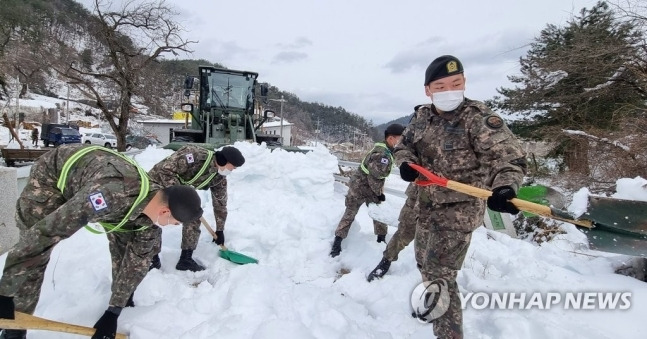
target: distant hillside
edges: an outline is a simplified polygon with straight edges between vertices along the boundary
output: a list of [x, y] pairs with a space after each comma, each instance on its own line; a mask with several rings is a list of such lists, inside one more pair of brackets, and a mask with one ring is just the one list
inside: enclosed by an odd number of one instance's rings
[[[57, 60], [48, 54], [35, 53], [44, 48], [55, 48], [54, 34], [64, 45], [75, 46], [83, 67], [88, 67], [99, 58], [105, 42], [96, 29], [97, 18], [79, 3], [72, 0], [2, 0], [3, 4], [0, 8], [0, 100], [18, 95], [17, 88], [22, 99], [30, 92], [56, 98], [67, 95], [65, 83], [48, 65], [65, 63], [67, 60]], [[371, 141], [381, 135], [368, 120], [341, 107], [333, 107], [322, 103], [301, 101], [298, 96], [270, 85], [269, 99], [280, 99], [282, 95], [287, 101], [283, 106], [283, 117], [296, 126], [296, 141], [315, 138], [332, 143]], [[170, 60], [161, 59], [157, 62], [150, 64], [139, 80], [132, 104], [147, 106], [146, 113], [159, 116], [168, 116], [177, 109], [182, 99], [184, 77], [188, 74], [197, 76], [198, 66], [208, 65], [216, 67], [228, 68], [216, 61], [200, 59]], [[73, 100], [96, 106], [96, 97], [84, 95], [72, 89], [70, 95]], [[110, 106], [116, 99], [114, 88], [106, 86], [99, 91], [107, 93], [104, 102]], [[280, 113], [280, 102], [268, 100], [265, 106]], [[101, 66], [110, 69], [112, 65], [108, 62]], [[261, 74], [259, 81], [264, 81]]]
[[401, 124], [406, 127], [409, 123], [413, 115], [413, 113], [410, 114], [399, 118], [377, 126], [375, 128], [381, 137], [383, 134], [386, 128], [391, 124], [396, 123]]

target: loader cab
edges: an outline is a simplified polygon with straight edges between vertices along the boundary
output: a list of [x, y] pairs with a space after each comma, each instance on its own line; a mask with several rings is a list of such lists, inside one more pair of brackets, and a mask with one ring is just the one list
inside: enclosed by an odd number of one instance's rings
[[[257, 138], [257, 131], [262, 123], [267, 119], [268, 111], [261, 113], [261, 103], [260, 98], [267, 95], [267, 85], [257, 83], [258, 73], [246, 71], [241, 71], [202, 66], [199, 70], [199, 77], [187, 76], [184, 83], [187, 102], [182, 105], [182, 110], [190, 113], [191, 119], [189, 128], [174, 129], [171, 133], [172, 142], [184, 142], [217, 145], [223, 145], [245, 140], [260, 142]], [[194, 80], [198, 81], [197, 90], [194, 89]], [[192, 94], [195, 94], [193, 104], [190, 99]]]

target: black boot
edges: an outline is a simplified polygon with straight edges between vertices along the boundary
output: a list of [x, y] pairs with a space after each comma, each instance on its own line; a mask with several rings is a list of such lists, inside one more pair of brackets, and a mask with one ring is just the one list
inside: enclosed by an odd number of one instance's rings
[[382, 278], [388, 271], [390, 267], [391, 261], [385, 258], [382, 258], [382, 259], [375, 269], [368, 275], [367, 280], [369, 282], [370, 282], [376, 278]]
[[26, 330], [0, 330], [0, 339], [26, 339]]
[[129, 297], [129, 298], [125, 306], [126, 307], [135, 307], [134, 300], [133, 301], [134, 297], [134, 291]]
[[381, 243], [386, 243], [385, 237], [387, 236], [385, 235], [377, 235], [377, 241], [378, 243], [383, 242]]
[[182, 250], [180, 258], [175, 269], [184, 271], [189, 270], [194, 272], [201, 271], [205, 269], [205, 267], [199, 264], [192, 259], [193, 250]]
[[341, 251], [341, 243], [343, 239], [343, 238], [340, 237], [336, 235], [331, 249], [330, 256], [334, 258], [335, 257], [339, 255]]
[[149, 271], [153, 269], [161, 269], [161, 261], [159, 255], [160, 254], [156, 254], [152, 259], [149, 267]]

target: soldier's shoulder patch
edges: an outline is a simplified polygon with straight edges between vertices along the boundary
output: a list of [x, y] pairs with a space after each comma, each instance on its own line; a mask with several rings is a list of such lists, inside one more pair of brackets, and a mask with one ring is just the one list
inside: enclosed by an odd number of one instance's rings
[[94, 193], [89, 196], [89, 199], [95, 211], [99, 211], [104, 209], [108, 207], [107, 202], [102, 194], [103, 193], [98, 192]]
[[388, 164], [389, 162], [390, 161], [386, 158], [381, 158], [380, 162], [383, 164]]
[[185, 155], [187, 162], [188, 163], [190, 164], [194, 162], [195, 161], [194, 157], [192, 153], [189, 153]]
[[497, 115], [489, 115], [484, 118], [485, 120], [485, 124], [489, 127], [493, 129], [498, 129], [502, 127], [503, 127], [504, 123], [502, 119]]

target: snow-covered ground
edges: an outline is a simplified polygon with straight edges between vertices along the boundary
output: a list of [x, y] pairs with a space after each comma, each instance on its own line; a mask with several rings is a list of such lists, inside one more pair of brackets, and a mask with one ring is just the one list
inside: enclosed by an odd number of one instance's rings
[[[277, 150], [271, 152], [263, 146], [236, 143], [248, 161], [229, 176], [229, 214], [225, 231], [228, 248], [259, 258], [259, 264], [237, 266], [221, 258], [208, 233], [203, 231], [194, 257], [208, 267], [206, 271], [194, 273], [177, 271], [174, 267], [180, 254], [181, 227], [164, 227], [161, 270], [150, 271], [135, 293], [136, 307], [124, 309], [119, 320], [119, 331], [136, 338], [432, 338], [432, 326], [411, 318], [410, 295], [421, 278], [415, 266], [412, 244], [406, 248], [383, 279], [368, 283], [366, 277], [379, 261], [385, 246], [376, 242], [367, 208], [363, 205], [347, 239], [343, 242], [341, 255], [333, 259], [328, 256], [335, 228], [343, 212], [346, 187], [333, 181], [332, 173], [336, 172], [337, 160], [321, 147], [305, 155]], [[468, 304], [464, 312], [464, 338], [647, 338], [647, 328], [644, 323], [647, 312], [647, 283], [612, 272], [630, 257], [586, 250], [584, 236], [572, 226], [565, 225], [568, 233], [540, 246], [482, 228], [476, 229], [464, 266], [457, 277], [462, 293], [519, 292], [536, 292], [566, 294], [570, 292], [629, 292], [631, 305], [627, 310], [565, 309], [559, 305], [546, 309], [512, 310], [478, 309]], [[55, 248], [46, 274], [36, 315], [91, 327], [105, 310], [110, 294], [110, 261], [106, 237], [81, 230]], [[169, 154], [168, 150], [148, 148], [134, 158], [146, 169]], [[624, 180], [619, 188], [645, 199], [644, 178]], [[215, 223], [209, 194], [201, 192], [206, 220]], [[76, 338], [72, 335], [32, 331], [28, 338]], [[404, 199], [387, 195], [387, 203], [397, 211]], [[386, 185], [403, 189], [407, 184], [391, 176]], [[396, 229], [390, 226], [387, 241]], [[0, 258], [1, 266], [6, 255]]]

